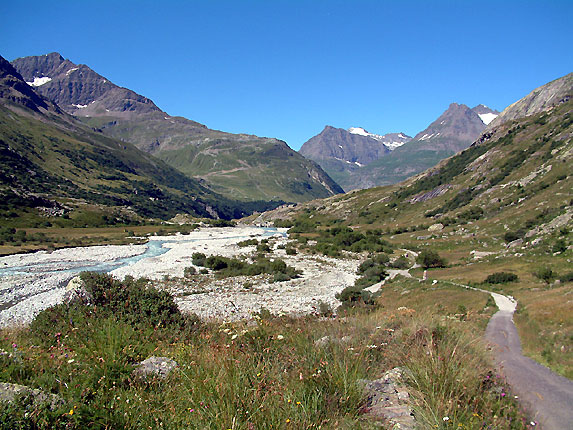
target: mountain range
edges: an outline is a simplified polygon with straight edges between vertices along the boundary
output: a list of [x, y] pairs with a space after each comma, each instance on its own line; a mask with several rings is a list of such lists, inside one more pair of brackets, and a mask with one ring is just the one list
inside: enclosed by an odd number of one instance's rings
[[269, 209], [280, 203], [254, 202], [250, 203], [233, 201], [218, 194], [178, 171], [164, 162], [138, 149], [130, 143], [110, 138], [90, 128], [49, 99], [37, 93], [23, 78], [8, 61], [0, 56], [0, 186], [0, 212], [26, 219], [21, 211], [34, 218], [40, 210], [60, 212], [89, 207], [107, 207], [127, 218], [138, 217], [168, 218], [180, 213], [213, 218], [237, 218], [257, 210]]
[[305, 142], [299, 152], [320, 164], [323, 169], [346, 190], [365, 188], [399, 182], [436, 164], [441, 160], [469, 146], [499, 113], [483, 105], [478, 105], [472, 109], [462, 104], [452, 103], [446, 111], [425, 129], [412, 138], [402, 133], [392, 133], [381, 136], [369, 133], [362, 128], [338, 129], [328, 126], [318, 135]]
[[[537, 89], [507, 108], [498, 116], [499, 120], [490, 123], [469, 147], [440, 162], [435, 166], [400, 183], [353, 192], [293, 208], [284, 208], [265, 213], [258, 221], [304, 217], [311, 217], [323, 226], [343, 224], [354, 227], [380, 228], [393, 235], [391, 239], [427, 244], [428, 238], [433, 237], [432, 244], [440, 249], [451, 248], [456, 255], [468, 254], [472, 249], [488, 248], [501, 249], [535, 249], [543, 255], [549, 255], [571, 243], [571, 224], [573, 220], [571, 158], [573, 151], [573, 74], [569, 74]], [[447, 117], [466, 117], [473, 121], [478, 113], [461, 105], [451, 105], [447, 116], [442, 116], [413, 140], [395, 151], [417, 142], [429, 141], [444, 129], [437, 126], [447, 124]], [[457, 136], [468, 137], [468, 131], [461, 131]], [[389, 159], [392, 155], [388, 155], [381, 159]]]
[[15, 59], [12, 64], [29, 84], [33, 86], [38, 93], [55, 102], [65, 111], [107, 136], [131, 143], [140, 149], [153, 155], [214, 191], [233, 199], [249, 201], [256, 200], [297, 202], [326, 197], [343, 191], [316, 163], [306, 159], [280, 140], [244, 134], [233, 134], [209, 129], [204, 125], [182, 117], [174, 117], [161, 110], [151, 100], [128, 89], [117, 86], [85, 65], [75, 64], [56, 53]]

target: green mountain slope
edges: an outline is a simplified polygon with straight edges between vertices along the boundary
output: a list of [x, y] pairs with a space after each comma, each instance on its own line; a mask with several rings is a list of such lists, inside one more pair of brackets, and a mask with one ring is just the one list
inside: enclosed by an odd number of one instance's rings
[[179, 213], [187, 213], [199, 216], [232, 218], [242, 216], [254, 209], [229, 200], [218, 195], [159, 160], [135, 148], [132, 144], [115, 140], [95, 132], [62, 111], [55, 105], [35, 93], [32, 88], [25, 84], [10, 64], [0, 57], [0, 160], [0, 187], [4, 209], [10, 209], [28, 205], [45, 205], [58, 206], [62, 199], [74, 199], [107, 206], [129, 207], [141, 216], [167, 218]]
[[326, 197], [342, 192], [341, 188], [316, 164], [306, 159], [280, 140], [243, 134], [232, 134], [210, 129], [199, 123], [180, 117], [173, 117], [162, 111], [150, 100], [128, 89], [117, 86], [85, 65], [76, 65], [55, 53], [49, 55], [20, 58], [12, 62], [27, 82], [31, 82], [39, 93], [54, 101], [65, 110], [110, 137], [133, 143], [137, 147], [162, 159], [191, 178], [201, 180], [202, 184], [230, 198], [247, 201], [260, 200], [279, 200], [299, 202]]

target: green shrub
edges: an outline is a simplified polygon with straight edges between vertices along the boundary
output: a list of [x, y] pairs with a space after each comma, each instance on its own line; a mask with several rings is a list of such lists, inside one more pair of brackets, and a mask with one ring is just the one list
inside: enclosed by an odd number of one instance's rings
[[547, 267], [543, 267], [543, 268], [538, 269], [534, 274], [537, 278], [546, 282], [547, 283], [551, 282], [555, 277], [556, 274], [555, 274], [551, 268]]
[[437, 252], [430, 250], [424, 250], [417, 256], [416, 260], [424, 269], [433, 268], [446, 267], [446, 260], [440, 256]]
[[493, 284], [498, 284], [503, 283], [514, 282], [518, 280], [518, 276], [516, 274], [505, 272], [498, 272], [488, 275], [484, 282], [486, 283]]
[[291, 247], [286, 247], [285, 250], [286, 254], [289, 255], [295, 255], [297, 254], [297, 250], [295, 248]]
[[505, 233], [504, 237], [505, 243], [509, 243], [522, 238], [525, 236], [526, 231], [523, 229], [519, 229], [516, 231], [509, 231]]
[[191, 276], [196, 274], [197, 271], [196, 271], [195, 267], [191, 266], [184, 268], [184, 277], [187, 278], [191, 277]]
[[258, 245], [258, 240], [253, 238], [254, 239], [249, 239], [238, 242], [237, 245], [240, 247], [244, 247]]
[[192, 254], [192, 263], [196, 266], [205, 266], [206, 258], [207, 258], [205, 254], [204, 253], [196, 252]]
[[557, 240], [552, 249], [552, 252], [556, 253], [559, 252], [565, 252], [567, 249], [567, 245], [566, 241], [562, 238]]
[[185, 322], [182, 315], [170, 294], [165, 291], [160, 291], [148, 286], [149, 281], [144, 278], [136, 280], [128, 276], [122, 282], [110, 275], [91, 272], [83, 272], [80, 276], [86, 289], [93, 298], [93, 305], [100, 311], [133, 324], [146, 323], [154, 327], [176, 325], [181, 326]]
[[392, 268], [404, 270], [404, 269], [408, 269], [410, 267], [410, 263], [408, 259], [404, 256], [400, 256], [399, 258], [393, 261], [390, 265]]
[[347, 287], [335, 296], [338, 300], [342, 302], [346, 306], [352, 306], [358, 304], [365, 304], [370, 305], [374, 304], [371, 293], [358, 286], [355, 285]]
[[215, 271], [219, 271], [228, 267], [229, 266], [228, 261], [229, 259], [219, 256], [211, 256], [207, 258], [206, 258], [204, 266]]
[[573, 271], [566, 273], [559, 278], [561, 282], [573, 282]]

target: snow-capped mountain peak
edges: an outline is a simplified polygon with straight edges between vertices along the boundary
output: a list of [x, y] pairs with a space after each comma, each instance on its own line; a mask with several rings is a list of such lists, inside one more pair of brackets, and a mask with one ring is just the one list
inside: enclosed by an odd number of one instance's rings
[[349, 133], [354, 134], [365, 136], [370, 136], [372, 135], [365, 130], [365, 129], [358, 127], [350, 127], [348, 130]]
[[381, 135], [370, 133], [363, 128], [359, 127], [350, 127], [347, 131], [352, 134], [354, 134], [369, 137], [376, 140], [380, 142], [392, 151], [410, 140], [412, 138], [402, 133], [390, 133], [385, 135]]

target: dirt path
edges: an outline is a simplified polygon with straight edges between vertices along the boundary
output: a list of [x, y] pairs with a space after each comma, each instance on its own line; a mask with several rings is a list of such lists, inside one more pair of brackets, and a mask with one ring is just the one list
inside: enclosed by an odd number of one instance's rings
[[522, 355], [521, 345], [518, 333], [513, 321], [513, 315], [518, 303], [511, 297], [453, 282], [440, 280], [440, 281], [490, 294], [494, 299], [499, 310], [490, 320], [486, 329], [485, 338], [492, 346], [496, 363], [522, 405], [526, 408], [541, 430], [573, 430], [573, 381], [563, 377], [555, 373], [531, 359]]
[[496, 361], [514, 392], [543, 430], [573, 430], [573, 381], [558, 375], [533, 360], [522, 355], [519, 337], [513, 321], [513, 314], [516, 303], [504, 296], [492, 292], [492, 294], [500, 310], [491, 318], [486, 330], [486, 338], [493, 346]]

